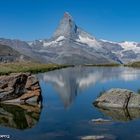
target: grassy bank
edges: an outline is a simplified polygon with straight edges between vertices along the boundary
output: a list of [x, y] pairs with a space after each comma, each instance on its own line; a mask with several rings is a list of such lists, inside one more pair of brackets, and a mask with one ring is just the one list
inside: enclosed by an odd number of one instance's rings
[[138, 62], [127, 63], [129, 64], [124, 64], [124, 66], [129, 67], [140, 67], [140, 61], [136, 61]]
[[37, 73], [41, 72], [45, 72], [57, 69], [68, 67], [67, 65], [63, 65], [51, 64], [44, 64], [34, 63], [28, 62], [30, 63], [1, 63], [0, 66], [0, 75], [3, 75], [12, 73], [25, 72]]
[[[12, 73], [25, 72], [37, 73], [41, 72], [45, 72], [53, 70], [58, 69], [64, 68], [72, 66], [73, 65], [66, 65], [50, 64], [43, 64], [37, 63], [26, 62], [22, 63], [0, 63], [0, 75], [4, 75]], [[135, 62], [122, 65], [123, 64], [110, 63], [112, 64], [86, 64], [82, 66], [100, 67], [115, 67], [119, 66], [134, 67], [140, 67], [140, 60], [139, 62]]]

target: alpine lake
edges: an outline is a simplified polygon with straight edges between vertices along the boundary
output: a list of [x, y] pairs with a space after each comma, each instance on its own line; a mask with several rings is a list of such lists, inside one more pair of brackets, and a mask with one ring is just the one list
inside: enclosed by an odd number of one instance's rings
[[[108, 90], [112, 88], [122, 88], [131, 90], [140, 93], [140, 69], [136, 68], [124, 67], [90, 67], [79, 66], [75, 67], [71, 67], [52, 71], [45, 73], [41, 73], [37, 74], [38, 79], [39, 79], [42, 92], [43, 101], [41, 107], [37, 105], [32, 105], [26, 104], [16, 105], [6, 104], [8, 105], [0, 104], [0, 134], [9, 135], [11, 140], [80, 140], [84, 136], [94, 135], [95, 136], [101, 136], [103, 135], [107, 137], [106, 140], [140, 140], [140, 109], [129, 111], [121, 110], [117, 110], [113, 111], [100, 109], [95, 107], [93, 103], [101, 93]], [[110, 122], [102, 123], [97, 123], [92, 121], [93, 119], [97, 119], [99, 118], [110, 120]]]

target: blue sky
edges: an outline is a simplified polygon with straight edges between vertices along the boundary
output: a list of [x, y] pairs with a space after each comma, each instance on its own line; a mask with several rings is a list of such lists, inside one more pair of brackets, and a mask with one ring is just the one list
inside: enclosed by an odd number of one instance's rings
[[9, 38], [16, 38], [24, 40], [31, 40], [47, 38], [51, 37], [57, 26], [65, 11], [69, 12], [73, 17], [77, 25], [81, 27], [85, 30], [98, 38], [116, 41], [122, 41], [126, 40], [131, 41], [136, 41], [140, 42], [140, 0], [0, 0], [0, 37]]

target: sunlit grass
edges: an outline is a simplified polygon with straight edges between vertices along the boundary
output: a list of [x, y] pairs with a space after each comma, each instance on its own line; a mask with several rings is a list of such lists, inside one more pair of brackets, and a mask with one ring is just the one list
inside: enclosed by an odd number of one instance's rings
[[23, 62], [25, 63], [1, 63], [0, 66], [0, 75], [8, 74], [12, 73], [25, 72], [37, 73], [40, 72], [46, 72], [51, 70], [58, 69], [66, 67], [69, 67], [66, 65], [50, 64], [43, 64], [35, 63], [27, 62], [29, 63]]

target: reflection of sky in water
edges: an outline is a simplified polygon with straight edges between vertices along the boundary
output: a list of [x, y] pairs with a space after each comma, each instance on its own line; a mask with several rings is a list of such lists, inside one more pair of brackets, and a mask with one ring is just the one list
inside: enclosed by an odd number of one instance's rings
[[[34, 127], [27, 129], [23, 131], [6, 127], [0, 127], [0, 133], [5, 134], [9, 134], [14, 138], [21, 140], [33, 140], [75, 140], [79, 139], [79, 136], [91, 135], [95, 135], [110, 134], [116, 136], [120, 140], [130, 140], [135, 139], [135, 140], [140, 138], [140, 125], [139, 114], [138, 111], [135, 117], [135, 112], [130, 114], [132, 118], [137, 118], [132, 121], [127, 121], [126, 123], [119, 121], [113, 121], [113, 123], [109, 124], [95, 125], [90, 122], [91, 119], [102, 118], [110, 118], [114, 117], [114, 112], [109, 111], [107, 112], [99, 110], [92, 105], [92, 103], [98, 96], [101, 91], [110, 89], [111, 88], [126, 88], [131, 90], [136, 91], [140, 88], [140, 70], [137, 69], [117, 67], [112, 68], [92, 67], [78, 67], [74, 68], [68, 68], [60, 70], [57, 70], [42, 74], [38, 74], [42, 91], [43, 99], [43, 106], [39, 120]], [[125, 116], [123, 112], [115, 112], [119, 115], [117, 116], [121, 121], [121, 119], [128, 120]], [[122, 114], [124, 118], [119, 118]]]

